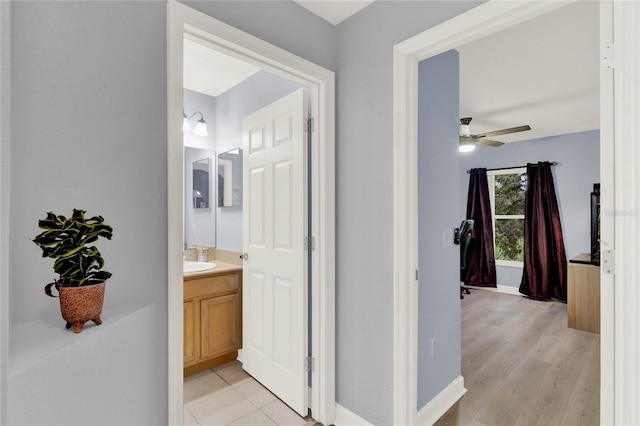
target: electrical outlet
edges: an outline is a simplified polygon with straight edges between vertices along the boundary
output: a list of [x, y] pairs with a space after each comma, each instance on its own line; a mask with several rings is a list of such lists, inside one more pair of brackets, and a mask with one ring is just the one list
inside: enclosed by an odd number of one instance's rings
[[443, 238], [443, 247], [452, 247], [453, 245], [453, 238], [454, 240], [453, 231], [450, 229], [443, 229], [443, 234], [442, 232]]

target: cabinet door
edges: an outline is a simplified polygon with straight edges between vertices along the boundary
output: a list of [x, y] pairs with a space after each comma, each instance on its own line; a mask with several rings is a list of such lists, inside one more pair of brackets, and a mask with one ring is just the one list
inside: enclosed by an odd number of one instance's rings
[[206, 299], [201, 300], [201, 354], [202, 358], [206, 358], [218, 356], [238, 349], [240, 345], [240, 297], [238, 293], [234, 294]]
[[199, 354], [198, 350], [199, 346], [198, 320], [197, 316], [196, 303], [195, 301], [185, 301], [183, 304], [184, 319], [183, 324], [184, 341], [183, 346], [183, 362], [184, 366], [191, 365], [197, 361]]

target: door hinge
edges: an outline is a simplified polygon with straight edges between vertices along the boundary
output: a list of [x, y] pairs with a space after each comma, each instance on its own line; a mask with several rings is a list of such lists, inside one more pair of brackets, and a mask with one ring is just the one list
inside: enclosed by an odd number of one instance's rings
[[315, 129], [315, 119], [313, 118], [306, 118], [308, 119], [304, 119], [304, 123], [305, 133], [313, 133]]
[[602, 250], [601, 253], [601, 260], [600, 264], [602, 269], [605, 274], [615, 275], [615, 255], [614, 250]]
[[311, 236], [312, 237], [307, 236], [305, 239], [304, 243], [305, 251], [314, 251], [315, 249], [315, 237]]
[[312, 357], [305, 357], [304, 360], [304, 367], [305, 371], [315, 371], [315, 359]]
[[605, 46], [602, 50], [601, 58], [602, 68], [605, 69], [610, 70], [615, 68], [615, 45], [611, 44]]
[[416, 269], [415, 272], [415, 280], [418, 281], [419, 279], [419, 270]]

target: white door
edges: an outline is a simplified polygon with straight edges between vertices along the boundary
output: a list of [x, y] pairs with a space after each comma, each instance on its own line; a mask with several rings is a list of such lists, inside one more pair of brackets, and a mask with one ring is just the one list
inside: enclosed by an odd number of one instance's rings
[[307, 414], [307, 375], [305, 371], [305, 359], [307, 352], [307, 260], [304, 244], [307, 226], [307, 173], [306, 156], [307, 146], [303, 124], [307, 107], [306, 97], [303, 88], [246, 117], [243, 124], [243, 245], [246, 256], [243, 268], [243, 366], [245, 370], [302, 416]]

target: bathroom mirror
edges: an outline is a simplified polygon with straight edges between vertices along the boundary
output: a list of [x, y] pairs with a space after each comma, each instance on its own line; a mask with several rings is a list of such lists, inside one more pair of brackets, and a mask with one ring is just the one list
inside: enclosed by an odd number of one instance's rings
[[[215, 150], [186, 146], [184, 146], [184, 198], [183, 202], [184, 232], [184, 243], [187, 248], [197, 245], [211, 247], [215, 247], [217, 240], [217, 213], [219, 209], [215, 208], [217, 197], [215, 193], [216, 186], [215, 179], [215, 159], [217, 155]], [[197, 198], [194, 205], [194, 190], [209, 196], [207, 204], [209, 208], [200, 208], [200, 201], [204, 201]], [[199, 185], [196, 175], [209, 172], [208, 179], [203, 179], [208, 185], [208, 190], [198, 189]]]
[[218, 207], [235, 207], [239, 206], [241, 202], [242, 176], [242, 149], [238, 148], [226, 152], [218, 154]]
[[192, 186], [193, 194], [192, 196], [193, 200], [193, 209], [206, 209], [210, 208], [210, 158], [206, 158], [194, 162], [192, 167], [193, 173], [193, 182]]

